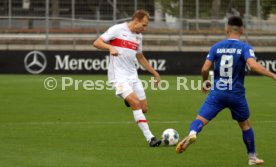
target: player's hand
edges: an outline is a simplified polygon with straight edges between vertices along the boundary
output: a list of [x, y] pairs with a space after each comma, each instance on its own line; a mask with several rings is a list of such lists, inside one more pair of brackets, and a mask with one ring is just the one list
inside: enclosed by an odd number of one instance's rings
[[203, 82], [202, 91], [204, 94], [207, 94], [209, 91], [211, 87], [211, 82], [207, 80]]
[[114, 56], [118, 56], [119, 54], [118, 50], [116, 48], [112, 47], [111, 46], [110, 50], [109, 50], [111, 55]]
[[158, 74], [154, 75], [154, 77], [155, 81], [154, 79], [154, 85], [157, 86], [158, 86], [159, 83], [161, 79], [160, 80], [160, 76], [161, 75]]
[[276, 80], [276, 75], [274, 73], [273, 79]]

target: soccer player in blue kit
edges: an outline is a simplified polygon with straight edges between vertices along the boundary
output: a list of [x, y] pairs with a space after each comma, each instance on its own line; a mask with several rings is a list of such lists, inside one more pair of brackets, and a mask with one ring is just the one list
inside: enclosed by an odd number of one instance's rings
[[[255, 150], [254, 137], [254, 133], [249, 120], [249, 108], [245, 96], [244, 80], [246, 63], [251, 70], [263, 75], [270, 77], [276, 81], [276, 75], [270, 72], [256, 62], [253, 48], [249, 45], [240, 41], [240, 37], [243, 33], [243, 23], [241, 17], [233, 16], [228, 19], [226, 31], [228, 38], [215, 44], [210, 50], [201, 72], [203, 80], [203, 93], [207, 93], [210, 88], [211, 90], [207, 98], [198, 113], [197, 117], [190, 125], [190, 130], [189, 135], [179, 142], [176, 148], [177, 153], [181, 153], [187, 149], [192, 143], [196, 141], [197, 135], [202, 129], [210, 121], [221, 111], [225, 108], [229, 108], [233, 119], [237, 121], [242, 131], [242, 135], [247, 151], [249, 160], [248, 165], [259, 165], [264, 163], [264, 160], [257, 158]], [[209, 71], [213, 65], [214, 63], [214, 81], [211, 88], [211, 83], [206, 81], [208, 80]]]

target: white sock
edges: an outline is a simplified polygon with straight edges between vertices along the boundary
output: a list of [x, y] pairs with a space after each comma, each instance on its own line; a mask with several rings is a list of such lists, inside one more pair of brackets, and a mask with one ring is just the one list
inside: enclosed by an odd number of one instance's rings
[[254, 153], [248, 153], [248, 158], [251, 159], [256, 159], [256, 154]]
[[154, 137], [150, 130], [146, 119], [144, 114], [143, 113], [141, 109], [137, 110], [133, 110], [133, 112], [134, 118], [139, 127], [143, 133], [147, 141], [148, 141], [153, 137]]
[[197, 132], [193, 130], [191, 130], [189, 134], [189, 136], [192, 135], [197, 135]]

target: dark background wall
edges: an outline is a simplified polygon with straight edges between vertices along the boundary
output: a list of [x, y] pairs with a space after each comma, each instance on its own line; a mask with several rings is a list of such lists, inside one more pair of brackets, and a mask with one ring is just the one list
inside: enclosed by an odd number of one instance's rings
[[[108, 52], [94, 51], [0, 51], [0, 73], [5, 74], [31, 74], [29, 73], [38, 74], [106, 74], [108, 66], [109, 60]], [[151, 65], [161, 74], [173, 74], [200, 75], [201, 67], [207, 54], [207, 52], [144, 52]], [[257, 61], [271, 71], [276, 72], [276, 58], [275, 53], [267, 52], [262, 53], [256, 53]], [[145, 74], [147, 73], [140, 65], [138, 68], [140, 74]]]

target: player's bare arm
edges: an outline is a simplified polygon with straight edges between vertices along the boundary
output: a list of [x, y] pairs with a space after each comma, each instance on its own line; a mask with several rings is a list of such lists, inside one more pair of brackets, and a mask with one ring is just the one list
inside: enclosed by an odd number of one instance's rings
[[118, 56], [119, 53], [118, 53], [117, 49], [110, 45], [104, 42], [104, 40], [100, 38], [98, 38], [95, 42], [94, 40], [93, 46], [99, 49], [105, 50], [109, 50], [110, 54], [114, 56]]
[[203, 83], [205, 83], [205, 85], [203, 85], [202, 90], [203, 93], [207, 93], [208, 91], [209, 90], [205, 88], [209, 88], [211, 85], [210, 81], [209, 83], [208, 80], [209, 72], [212, 66], [212, 62], [210, 60], [206, 60], [203, 66], [201, 71], [202, 79]]
[[145, 57], [142, 53], [139, 53], [136, 55], [137, 59], [142, 66], [153, 75], [155, 79], [155, 82], [157, 85], [160, 81], [160, 76], [158, 72], [150, 65]]
[[251, 70], [260, 74], [264, 75], [273, 79], [276, 80], [276, 75], [273, 73], [265, 69], [264, 67], [257, 63], [255, 59], [253, 58], [249, 58], [247, 61], [247, 63]]

